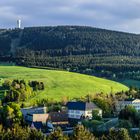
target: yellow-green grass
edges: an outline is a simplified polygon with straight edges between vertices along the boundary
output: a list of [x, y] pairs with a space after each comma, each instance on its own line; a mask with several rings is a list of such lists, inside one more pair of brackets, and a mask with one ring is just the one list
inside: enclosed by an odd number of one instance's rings
[[46, 70], [40, 69], [30, 68], [14, 66], [0, 66], [0, 78], [7, 79], [15, 79], [34, 80], [43, 81], [45, 85], [45, 90], [40, 92], [39, 94], [27, 101], [28, 102], [33, 102], [38, 99], [51, 99], [59, 101], [60, 100], [64, 97], [69, 97], [71, 100], [71, 98], [87, 96], [85, 95], [89, 94], [93, 94], [102, 92], [105, 93], [110, 93], [112, 90], [115, 94], [115, 92], [124, 91], [128, 90], [128, 87], [116, 82], [104, 79], [86, 75], [75, 73], [63, 71], [50, 70]]

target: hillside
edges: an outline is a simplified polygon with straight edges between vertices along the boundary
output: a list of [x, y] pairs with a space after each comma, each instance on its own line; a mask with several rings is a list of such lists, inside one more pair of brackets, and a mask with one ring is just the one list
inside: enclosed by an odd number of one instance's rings
[[54, 100], [60, 100], [64, 97], [68, 97], [72, 98], [77, 97], [82, 97], [88, 94], [93, 94], [102, 92], [106, 93], [110, 93], [112, 89], [112, 92], [116, 92], [124, 90], [125, 91], [129, 89], [125, 86], [119, 83], [112, 81], [95, 77], [93, 76], [89, 76], [75, 73], [62, 71], [50, 70], [46, 70], [31, 68], [20, 67], [14, 66], [0, 66], [0, 78], [4, 80], [5, 79], [17, 79], [32, 80], [36, 80], [44, 82], [45, 86], [45, 91], [41, 92], [36, 96], [27, 101], [29, 104], [34, 102], [34, 100], [42, 99], [46, 98]]
[[[14, 61], [16, 64], [24, 66], [44, 66], [62, 69], [66, 69], [70, 71], [89, 74], [98, 76], [103, 77], [114, 78], [114, 74], [116, 78], [127, 78], [139, 80], [140, 55], [140, 35], [113, 31], [91, 27], [79, 26], [55, 26], [53, 27], [49, 26], [47, 27], [30, 27], [19, 30], [18, 29], [12, 30], [0, 30], [0, 61]], [[139, 74], [137, 75], [131, 72], [136, 72]]]

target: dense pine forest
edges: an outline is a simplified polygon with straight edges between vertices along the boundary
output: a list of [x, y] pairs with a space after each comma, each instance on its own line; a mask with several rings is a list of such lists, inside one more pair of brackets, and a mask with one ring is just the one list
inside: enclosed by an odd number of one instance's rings
[[123, 78], [127, 78], [139, 80], [140, 78], [139, 74], [140, 74], [139, 68], [140, 66], [140, 35], [113, 31], [91, 27], [81, 26], [59, 26], [51, 27], [30, 27], [22, 29], [11, 29], [7, 30], [1, 29], [0, 32], [0, 61], [12, 61], [19, 65], [27, 66], [32, 67], [36, 66], [43, 67], [51, 67], [71, 71], [104, 77], [118, 79]]

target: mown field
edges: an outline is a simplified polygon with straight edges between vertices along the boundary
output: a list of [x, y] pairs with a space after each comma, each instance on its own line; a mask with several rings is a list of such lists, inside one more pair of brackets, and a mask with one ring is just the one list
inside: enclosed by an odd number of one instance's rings
[[[57, 101], [62, 99], [64, 97], [74, 98], [75, 97], [82, 97], [88, 94], [93, 94], [102, 92], [106, 93], [110, 93], [111, 91], [115, 92], [113, 93], [124, 90], [128, 90], [128, 87], [116, 82], [92, 76], [85, 75], [69, 72], [64, 71], [48, 70], [39, 69], [22, 67], [14, 66], [0, 66], [0, 78], [1, 80], [10, 79], [18, 79], [31, 80], [35, 80], [44, 82], [45, 86], [45, 90], [39, 93], [34, 97], [28, 100], [27, 103], [31, 103], [35, 101], [35, 100], [47, 98], [48, 99], [57, 100]], [[1, 94], [0, 97], [2, 96]]]

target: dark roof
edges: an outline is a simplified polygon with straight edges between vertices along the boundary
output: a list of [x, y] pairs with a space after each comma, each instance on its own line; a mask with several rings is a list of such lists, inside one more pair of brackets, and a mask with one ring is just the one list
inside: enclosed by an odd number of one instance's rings
[[123, 100], [125, 101], [134, 101], [136, 99], [132, 98], [128, 98], [128, 99]]
[[51, 112], [50, 111], [49, 116], [52, 122], [63, 122], [68, 121], [68, 116], [67, 112]]
[[101, 109], [95, 105], [95, 104], [91, 102], [86, 102], [78, 101], [76, 102], [68, 102], [67, 105], [68, 109], [77, 110], [84, 110], [97, 109]]
[[43, 126], [42, 122], [33, 122], [32, 126], [33, 125], [36, 129], [42, 129], [43, 127]]
[[46, 112], [46, 107], [30, 107], [26, 108], [21, 108], [21, 112], [25, 115], [28, 114], [45, 114]]

